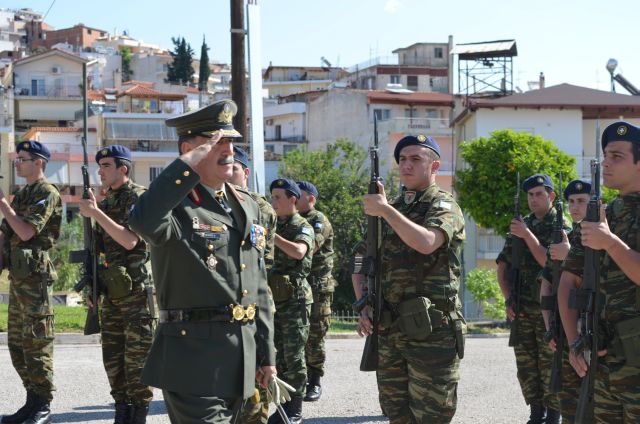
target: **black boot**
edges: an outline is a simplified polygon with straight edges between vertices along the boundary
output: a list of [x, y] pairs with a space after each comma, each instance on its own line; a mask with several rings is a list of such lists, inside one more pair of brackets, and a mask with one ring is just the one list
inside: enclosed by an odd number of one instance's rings
[[131, 417], [133, 410], [132, 411], [133, 405], [122, 402], [115, 402], [115, 411], [114, 424], [131, 424]]
[[527, 424], [545, 424], [545, 410], [544, 406], [537, 404], [530, 404], [530, 411], [531, 411], [529, 420]]
[[306, 394], [303, 401], [311, 402], [318, 401], [322, 394], [322, 390], [321, 386], [320, 381], [321, 376], [315, 372], [311, 372], [309, 376], [309, 381], [306, 390]]
[[146, 424], [146, 419], [149, 409], [149, 407], [144, 405], [133, 405], [133, 412], [132, 414], [130, 423], [133, 424]]
[[292, 396], [292, 400], [288, 403], [288, 407], [286, 411], [291, 424], [302, 424], [302, 414], [303, 396]]
[[50, 401], [45, 397], [37, 395], [34, 395], [34, 403], [33, 407], [29, 416], [22, 424], [48, 424], [51, 422]]
[[33, 404], [35, 394], [31, 391], [27, 390], [26, 396], [26, 400], [25, 404], [17, 410], [14, 414], [5, 416], [0, 420], [1, 423], [6, 424], [17, 424], [22, 422], [29, 417]]
[[[267, 424], [284, 424], [284, 422], [278, 410], [276, 410], [268, 419]], [[288, 417], [287, 409], [288, 410], [289, 403], [291, 402], [286, 402], [282, 404], [281, 403], [282, 408], [285, 412]]]
[[560, 422], [560, 416], [561, 416], [559, 411], [552, 409], [549, 408], [546, 415], [545, 424], [559, 424]]

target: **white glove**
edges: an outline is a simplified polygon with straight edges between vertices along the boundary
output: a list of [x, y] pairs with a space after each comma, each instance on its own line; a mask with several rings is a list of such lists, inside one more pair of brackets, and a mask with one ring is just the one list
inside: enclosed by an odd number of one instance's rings
[[270, 380], [268, 385], [267, 390], [268, 401], [273, 403], [277, 405], [287, 402], [291, 400], [291, 396], [289, 392], [294, 392], [295, 390], [291, 385], [273, 375]]

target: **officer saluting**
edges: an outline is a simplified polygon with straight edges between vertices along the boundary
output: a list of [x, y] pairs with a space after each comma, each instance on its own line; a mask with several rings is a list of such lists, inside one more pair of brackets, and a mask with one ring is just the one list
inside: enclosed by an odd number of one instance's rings
[[150, 243], [154, 278], [157, 285], [157, 298], [160, 310], [160, 322], [143, 373], [142, 382], [162, 389], [171, 421], [182, 423], [230, 423], [235, 421], [243, 400], [253, 395], [256, 377], [264, 387], [275, 373], [275, 355], [273, 341], [273, 317], [268, 311], [269, 304], [264, 259], [264, 228], [259, 225], [260, 213], [256, 203], [247, 192], [224, 182], [231, 177], [233, 161], [233, 139], [241, 136], [232, 126], [232, 119], [238, 107], [230, 100], [222, 100], [193, 112], [168, 120], [166, 125], [178, 128], [180, 156], [159, 175], [137, 202], [130, 216], [130, 227]]

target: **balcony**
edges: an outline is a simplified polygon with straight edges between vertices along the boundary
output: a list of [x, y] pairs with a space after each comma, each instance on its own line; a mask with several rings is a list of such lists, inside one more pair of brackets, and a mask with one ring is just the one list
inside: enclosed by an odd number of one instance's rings
[[293, 136], [273, 136], [269, 137], [269, 136], [265, 137], [264, 141], [267, 142], [271, 142], [278, 141], [283, 142], [294, 143], [303, 144], [307, 142], [306, 137], [303, 135], [295, 135]]
[[75, 100], [82, 97], [82, 93], [80, 85], [61, 85], [53, 84], [49, 85], [41, 84], [38, 85], [35, 84], [31, 85], [17, 85], [14, 92], [16, 100], [21, 98], [36, 97], [43, 97], [61, 99], [71, 98]]
[[[144, 152], [167, 153], [171, 153], [177, 155], [178, 151], [177, 142], [170, 141], [148, 140], [119, 140], [117, 143], [130, 149], [131, 152]], [[115, 142], [111, 144], [116, 144]]]
[[429, 135], [451, 135], [452, 131], [449, 126], [449, 119], [435, 118], [393, 118], [388, 120], [379, 120], [378, 124], [380, 131], [385, 131], [389, 133], [402, 133], [407, 134], [426, 133]]

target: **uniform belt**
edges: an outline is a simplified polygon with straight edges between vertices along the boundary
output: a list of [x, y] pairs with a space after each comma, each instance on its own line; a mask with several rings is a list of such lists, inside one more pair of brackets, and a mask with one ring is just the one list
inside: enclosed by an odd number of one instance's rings
[[[449, 302], [445, 301], [439, 302], [433, 302], [433, 300], [431, 304], [434, 309], [436, 309], [446, 313], [448, 312], [452, 312], [456, 310], [456, 302]], [[391, 303], [384, 301], [384, 308], [388, 309], [394, 316], [398, 314], [398, 308], [402, 302], [398, 303]]]
[[159, 310], [159, 323], [181, 322], [210, 321], [238, 323], [254, 322], [258, 312], [258, 308], [255, 304], [251, 304], [245, 307], [241, 305], [232, 305], [212, 308], [194, 309], [181, 309]]

